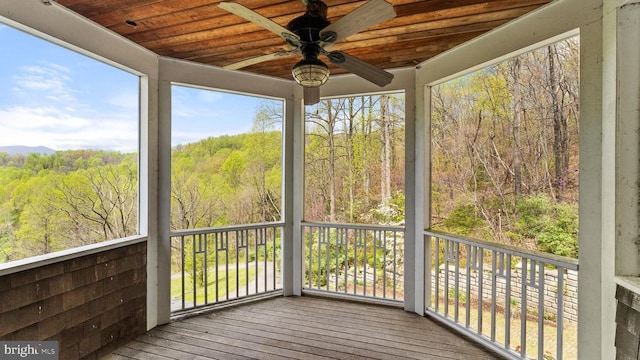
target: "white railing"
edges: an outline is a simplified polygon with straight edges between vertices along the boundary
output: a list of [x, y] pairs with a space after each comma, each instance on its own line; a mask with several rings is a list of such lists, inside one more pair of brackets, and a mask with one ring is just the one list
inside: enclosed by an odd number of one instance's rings
[[432, 298], [427, 300], [427, 314], [469, 335], [503, 355], [515, 359], [563, 359], [576, 358], [577, 338], [577, 290], [578, 260], [536, 252], [531, 252], [498, 244], [431, 231], [424, 231], [427, 248], [432, 250], [426, 266], [431, 267], [431, 278], [427, 288]]
[[400, 303], [403, 299], [403, 277], [404, 271], [403, 260], [404, 229], [400, 227], [365, 225], [343, 224], [303, 223], [302, 229], [304, 260], [304, 289], [338, 295], [396, 302]]
[[171, 283], [172, 311], [179, 311], [267, 293], [282, 289], [280, 281], [280, 245], [283, 223], [268, 223], [237, 226], [176, 231], [171, 233], [172, 259], [172, 276]]

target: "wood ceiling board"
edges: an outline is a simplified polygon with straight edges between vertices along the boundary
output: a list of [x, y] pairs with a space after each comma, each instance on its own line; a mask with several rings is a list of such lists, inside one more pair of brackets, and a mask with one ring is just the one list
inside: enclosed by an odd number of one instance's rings
[[[365, 47], [378, 46], [384, 44], [391, 44], [401, 41], [413, 39], [424, 39], [457, 34], [484, 31], [490, 30], [522, 14], [526, 10], [520, 9], [497, 11], [486, 17], [487, 22], [483, 23], [478, 22], [477, 15], [460, 17], [446, 22], [438, 21], [404, 27], [408, 30], [403, 31], [399, 28], [387, 29], [362, 33], [350, 37], [350, 41], [339, 43], [333, 46], [331, 50], [340, 50], [345, 51]], [[264, 55], [270, 51], [279, 51], [288, 48], [283, 40], [274, 39], [269, 41], [269, 45], [265, 45], [263, 38], [260, 34], [256, 36], [257, 42], [251, 42], [248, 38], [241, 46], [232, 44], [226, 46], [224, 51], [213, 48], [203, 56], [197, 53], [189, 57], [181, 54], [182, 58], [214, 64], [223, 65], [243, 60], [230, 50], [244, 50], [242, 55], [248, 58]]]
[[[213, 65], [222, 66], [254, 57], [291, 49], [280, 37], [218, 7], [219, 0], [57, 0], [59, 4], [161, 55]], [[349, 37], [333, 46], [331, 50], [339, 50], [385, 69], [404, 67], [417, 64], [549, 2], [548, 0], [388, 0], [394, 7], [397, 17]], [[300, 0], [227, 0], [237, 2], [285, 27], [290, 20], [304, 13], [304, 6]], [[251, 66], [243, 70], [265, 75], [291, 78], [290, 69], [298, 57], [290, 57]], [[338, 0], [326, 0], [330, 20], [335, 21], [362, 5], [364, 1]], [[330, 64], [332, 73], [337, 74], [345, 71]], [[126, 24], [126, 20], [136, 21], [137, 26], [133, 27]]]

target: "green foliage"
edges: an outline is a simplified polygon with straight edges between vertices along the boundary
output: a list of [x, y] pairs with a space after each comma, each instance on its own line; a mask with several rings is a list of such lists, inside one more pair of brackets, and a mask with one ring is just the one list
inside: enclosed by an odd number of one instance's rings
[[447, 231], [463, 235], [468, 235], [484, 223], [482, 219], [478, 217], [477, 211], [476, 207], [470, 204], [459, 204], [450, 213], [448, 217], [443, 221], [443, 225]]
[[281, 220], [281, 202], [282, 174], [281, 160], [282, 140], [281, 132], [268, 130], [263, 124], [254, 128], [261, 132], [207, 138], [198, 142], [174, 148], [172, 154], [172, 184], [171, 229], [177, 229], [231, 225]]
[[221, 170], [225, 177], [226, 182], [233, 188], [237, 187], [240, 183], [242, 173], [243, 173], [245, 164], [245, 160], [241, 154], [237, 152], [232, 152], [226, 159], [222, 165]]
[[431, 101], [431, 212], [433, 228], [530, 249], [534, 248], [560, 255], [576, 257], [577, 251], [578, 153], [579, 115], [579, 40], [573, 37], [553, 45], [562, 55], [562, 60], [555, 61], [554, 76], [550, 76], [551, 52], [546, 48], [532, 51], [433, 87]]
[[[367, 235], [365, 239], [359, 239], [366, 242], [365, 246], [361, 243], [356, 247], [354, 238], [347, 235], [347, 244], [338, 244], [336, 229], [324, 234], [329, 238], [324, 238], [321, 244], [318, 238], [319, 234], [315, 233], [314, 237], [305, 236], [305, 251], [309, 251], [312, 256], [305, 256], [305, 268], [306, 274], [305, 279], [309, 280], [309, 286], [314, 288], [335, 287], [335, 283], [330, 281], [332, 276], [343, 277], [345, 271], [349, 271], [349, 277], [354, 276], [353, 271], [357, 272], [355, 283], [364, 285], [364, 274], [359, 273], [365, 268], [376, 273], [376, 278], [379, 282], [386, 276], [385, 271], [386, 266], [393, 263], [394, 250], [388, 242], [385, 249], [380, 239], [375, 239], [372, 234]], [[338, 279], [339, 286], [344, 285], [344, 280]], [[345, 236], [344, 232], [341, 236]]]
[[515, 225], [517, 233], [520, 237], [534, 238], [540, 250], [558, 255], [577, 258], [578, 245], [577, 241], [578, 225], [578, 211], [577, 206], [571, 205], [565, 203], [553, 204], [547, 196], [541, 194], [539, 195], [521, 198], [518, 203], [517, 209], [520, 216]]
[[305, 219], [309, 221], [379, 224], [400, 223], [404, 222], [404, 199], [398, 193], [404, 192], [404, 148], [405, 144], [404, 127], [404, 94], [387, 94], [345, 98], [325, 99], [306, 113], [305, 164]]
[[59, 151], [51, 155], [31, 154], [27, 156], [0, 156], [0, 261], [5, 262], [87, 244], [133, 235], [137, 230], [137, 155], [105, 151], [85, 150]]

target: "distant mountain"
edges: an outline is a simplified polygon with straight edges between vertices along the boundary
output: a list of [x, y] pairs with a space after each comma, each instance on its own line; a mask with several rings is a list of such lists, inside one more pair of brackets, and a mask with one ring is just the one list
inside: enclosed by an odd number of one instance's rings
[[34, 147], [28, 146], [16, 145], [14, 146], [0, 146], [0, 152], [5, 152], [11, 155], [21, 154], [22, 155], [27, 155], [31, 153], [47, 154], [51, 154], [55, 153], [55, 150], [44, 146], [40, 146]]

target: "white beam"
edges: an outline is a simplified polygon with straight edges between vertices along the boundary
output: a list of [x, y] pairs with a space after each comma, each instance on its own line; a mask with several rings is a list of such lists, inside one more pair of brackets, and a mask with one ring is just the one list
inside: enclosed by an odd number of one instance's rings
[[287, 99], [293, 97], [292, 92], [293, 81], [279, 78], [258, 75], [240, 71], [228, 70], [208, 65], [165, 57], [160, 57], [160, 69], [159, 76], [160, 80], [170, 81], [174, 83], [178, 83], [215, 89], [222, 91], [256, 95], [273, 98]]
[[[342, 96], [389, 92], [396, 91], [405, 91], [407, 83], [414, 83], [413, 77], [416, 71], [413, 67], [389, 70], [395, 76], [391, 83], [384, 87], [380, 87], [353, 74], [346, 74], [334, 75], [330, 77], [327, 83], [320, 87], [321, 97], [338, 97]], [[296, 87], [301, 88], [300, 86], [295, 85]]]

